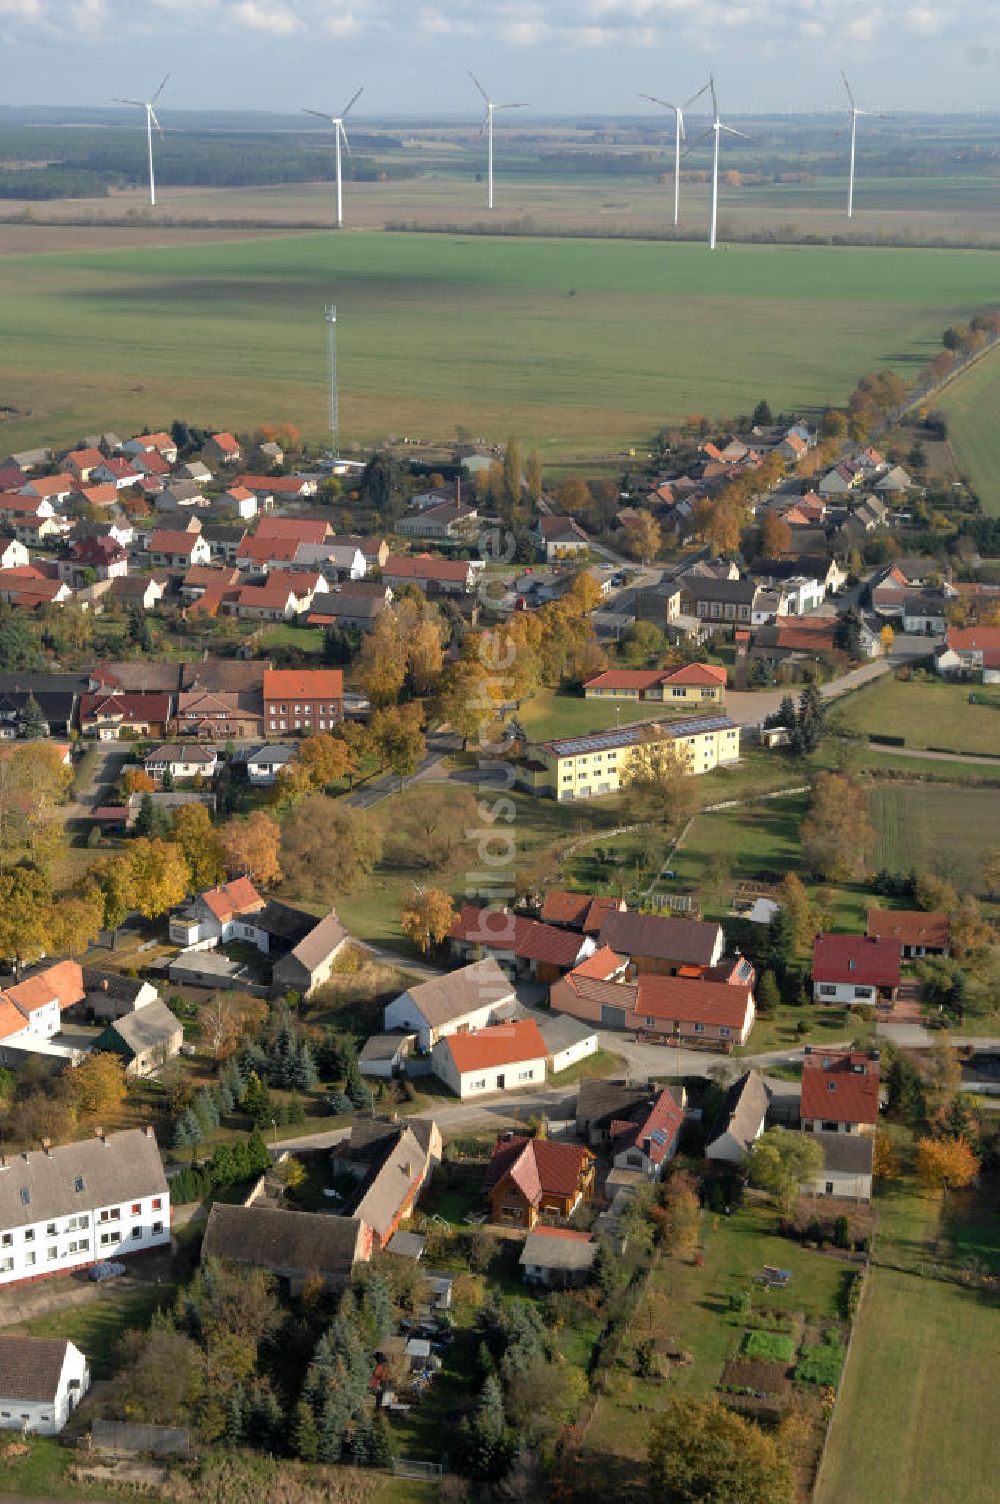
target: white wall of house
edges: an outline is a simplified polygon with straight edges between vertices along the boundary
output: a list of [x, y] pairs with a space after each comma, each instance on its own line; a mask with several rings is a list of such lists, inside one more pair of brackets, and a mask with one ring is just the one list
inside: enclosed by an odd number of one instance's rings
[[475, 1096], [521, 1089], [535, 1083], [544, 1083], [546, 1075], [546, 1057], [515, 1062], [502, 1066], [461, 1073], [457, 1069], [445, 1037], [434, 1046], [432, 1057], [435, 1074], [462, 1100]]
[[598, 1051], [599, 1043], [597, 1031], [559, 1051], [550, 1056], [552, 1074], [557, 1074]]
[[90, 1375], [86, 1357], [73, 1343], [67, 1343], [66, 1354], [55, 1394], [52, 1401], [26, 1400], [0, 1395], [0, 1428], [42, 1435], [55, 1435], [62, 1431], [73, 1411], [89, 1387]]
[[448, 1035], [483, 1028], [489, 1025], [498, 1005], [490, 1003], [474, 1009], [439, 1026], [431, 1026], [408, 991], [387, 1004], [384, 1010], [384, 1027], [387, 1033], [401, 1028], [418, 1034], [418, 1048], [429, 1051], [438, 1040]]
[[110, 1259], [170, 1243], [170, 1209], [169, 1192], [159, 1196], [76, 1211], [72, 1214], [11, 1229], [0, 1229], [0, 1287], [85, 1266], [103, 1259]]
[[640, 1171], [647, 1179], [656, 1180], [661, 1178], [669, 1161], [675, 1156], [679, 1136], [675, 1134], [667, 1152], [659, 1163], [654, 1162], [642, 1147], [641, 1143], [616, 1155], [613, 1162], [615, 1168]]
[[878, 998], [878, 987], [860, 982], [836, 983], [814, 981], [814, 1001], [832, 1005], [869, 1004], [876, 1003]]
[[872, 1193], [872, 1174], [856, 1174], [843, 1171], [823, 1170], [813, 1182], [807, 1184], [804, 1188], [808, 1194], [819, 1196], [830, 1196], [870, 1201]]

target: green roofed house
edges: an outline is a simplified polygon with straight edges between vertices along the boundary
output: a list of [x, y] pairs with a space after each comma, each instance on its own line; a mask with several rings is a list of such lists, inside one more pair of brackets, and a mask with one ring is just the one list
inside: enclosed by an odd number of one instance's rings
[[166, 1005], [158, 999], [110, 1023], [94, 1044], [94, 1052], [106, 1052], [118, 1054], [123, 1060], [127, 1077], [149, 1076], [179, 1052], [183, 1041], [183, 1026]]

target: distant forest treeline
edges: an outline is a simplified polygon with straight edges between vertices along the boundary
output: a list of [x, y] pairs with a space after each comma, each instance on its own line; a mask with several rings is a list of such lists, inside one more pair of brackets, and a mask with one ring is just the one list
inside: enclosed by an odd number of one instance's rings
[[[102, 197], [112, 188], [144, 184], [148, 173], [145, 136], [138, 113], [135, 129], [83, 129], [71, 131], [0, 126], [0, 197], [37, 200], [65, 197]], [[167, 134], [154, 140], [157, 183], [172, 186], [242, 187], [313, 181], [332, 174], [332, 143], [325, 143], [321, 134]], [[402, 149], [399, 138], [356, 134], [352, 137], [353, 153], [344, 157], [344, 177], [358, 182], [415, 176], [420, 168], [407, 162], [378, 160], [372, 153]]]

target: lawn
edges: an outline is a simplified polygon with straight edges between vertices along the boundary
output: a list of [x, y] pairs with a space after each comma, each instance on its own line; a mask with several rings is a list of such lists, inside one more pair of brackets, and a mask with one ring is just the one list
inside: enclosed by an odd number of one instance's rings
[[775, 1235], [776, 1215], [769, 1207], [754, 1205], [739, 1210], [730, 1217], [703, 1213], [704, 1266], [677, 1258], [661, 1257], [653, 1272], [645, 1299], [641, 1302], [631, 1328], [635, 1342], [652, 1336], [692, 1355], [692, 1361], [673, 1370], [668, 1384], [628, 1377], [622, 1369], [614, 1368], [587, 1434], [587, 1446], [599, 1454], [619, 1453], [638, 1459], [644, 1457], [651, 1417], [672, 1394], [704, 1398], [716, 1391], [726, 1359], [737, 1354], [754, 1316], [730, 1310], [730, 1297], [747, 1288], [766, 1263], [790, 1270], [792, 1277], [786, 1289], [755, 1292], [752, 1307], [820, 1324], [838, 1319], [844, 1266], [838, 1260]]
[[28, 415], [6, 423], [8, 448], [73, 441], [109, 420], [130, 431], [175, 414], [244, 431], [266, 420], [294, 420], [312, 440], [327, 432], [325, 303], [337, 300], [342, 435], [350, 442], [374, 443], [399, 433], [452, 436], [460, 425], [498, 439], [513, 431], [552, 460], [605, 454], [644, 439], [666, 420], [696, 412], [719, 416], [746, 411], [764, 393], [776, 410], [810, 410], [845, 399], [862, 373], [890, 365], [909, 375], [939, 349], [940, 330], [995, 300], [995, 259], [989, 252], [731, 245], [727, 254], [709, 257], [701, 244], [357, 233], [268, 236], [240, 241], [6, 257], [0, 299], [8, 396]]
[[549, 1078], [551, 1086], [563, 1086], [594, 1077], [607, 1078], [618, 1074], [625, 1064], [623, 1057], [602, 1048], [597, 1051]]
[[998, 794], [995, 790], [894, 782], [874, 786], [869, 797], [870, 816], [878, 835], [873, 865], [896, 871], [931, 870], [955, 882], [960, 891], [982, 894], [984, 886], [981, 865], [984, 852], [996, 846]]
[[562, 737], [576, 736], [604, 730], [672, 714], [671, 707], [658, 706], [650, 702], [616, 701], [587, 699], [582, 696], [547, 690], [522, 703], [517, 715], [523, 725], [529, 741], [536, 742]]
[[74, 1343], [87, 1355], [94, 1379], [108, 1378], [113, 1370], [114, 1351], [123, 1332], [130, 1329], [146, 1329], [156, 1309], [172, 1302], [176, 1288], [171, 1282], [122, 1290], [110, 1282], [82, 1305], [66, 1307], [32, 1319], [23, 1325], [30, 1335], [66, 1338]]
[[280, 623], [266, 628], [258, 639], [259, 646], [266, 649], [285, 648], [312, 655], [322, 653], [324, 646], [324, 635], [322, 630], [312, 627], [301, 627], [288, 623]]
[[936, 408], [945, 414], [948, 421], [949, 439], [959, 473], [976, 492], [985, 511], [992, 515], [1000, 515], [1000, 428], [995, 420], [1000, 405], [1000, 358], [994, 351], [955, 381], [935, 402]]
[[[970, 703], [970, 686], [919, 678], [906, 681], [886, 676], [846, 697], [830, 711], [829, 725], [863, 735], [877, 734], [904, 737], [907, 748], [943, 750], [961, 754], [997, 756], [1000, 769], [1000, 688], [993, 686], [975, 686], [977, 704]], [[990, 770], [980, 767], [982, 774]]]
[[1000, 1344], [996, 1339], [996, 1315], [979, 1291], [877, 1267], [872, 1271], [834, 1418], [816, 1498], [818, 1504], [939, 1504], [944, 1499], [962, 1500], [962, 1504], [991, 1504], [996, 1498], [996, 1397], [1000, 1383]]

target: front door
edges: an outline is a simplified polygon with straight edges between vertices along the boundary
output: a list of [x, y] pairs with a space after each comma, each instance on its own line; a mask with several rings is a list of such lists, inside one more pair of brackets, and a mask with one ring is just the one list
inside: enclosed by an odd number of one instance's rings
[[505, 1088], [505, 1074], [499, 1074], [496, 1079], [496, 1090], [502, 1090]]

